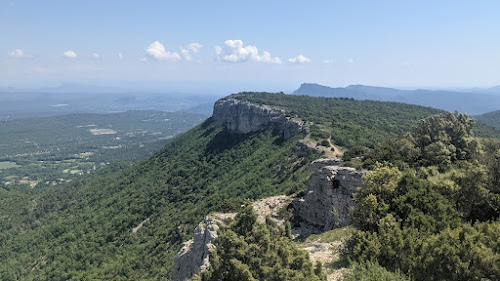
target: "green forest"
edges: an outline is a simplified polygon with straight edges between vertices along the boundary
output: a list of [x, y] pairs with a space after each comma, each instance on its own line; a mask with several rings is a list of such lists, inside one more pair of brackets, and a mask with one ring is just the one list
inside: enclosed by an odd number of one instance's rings
[[500, 111], [493, 111], [495, 112], [491, 112], [476, 116], [475, 117], [476, 119], [489, 126], [493, 127], [497, 129], [500, 129]]
[[380, 144], [372, 151], [363, 156], [365, 162], [372, 170], [364, 179], [365, 188], [355, 195], [356, 206], [352, 214], [353, 225], [359, 230], [348, 241], [347, 254], [352, 260], [375, 262], [392, 271], [402, 271], [410, 280], [498, 280], [500, 276], [500, 203], [500, 141], [496, 139], [483, 139], [473, 138], [472, 133], [475, 121], [467, 116], [448, 113], [429, 117], [418, 122], [410, 132]]
[[[319, 156], [308, 150], [298, 153], [296, 145], [301, 135], [285, 141], [278, 131], [265, 131], [238, 135], [216, 125], [210, 117], [200, 125], [181, 135], [151, 156], [131, 166], [117, 167], [116, 171], [82, 178], [64, 185], [32, 190], [0, 189], [0, 280], [169, 280], [174, 256], [183, 242], [191, 238], [196, 225], [211, 211], [232, 211], [235, 203], [280, 194], [295, 194], [306, 189], [306, 183], [312, 173], [307, 164]], [[364, 278], [366, 272], [419, 280], [473, 280], [483, 278], [499, 280], [500, 248], [499, 213], [500, 145], [498, 140], [474, 137], [475, 121], [464, 115], [449, 114], [435, 109], [404, 104], [257, 93], [244, 93], [230, 97], [278, 107], [290, 115], [312, 123], [311, 134], [320, 139], [331, 137], [336, 144], [352, 149], [348, 155], [357, 166], [372, 170], [365, 178], [366, 187], [355, 196], [357, 206], [352, 215], [355, 230], [345, 250], [345, 258], [358, 265], [354, 275]], [[251, 212], [241, 212], [236, 223], [224, 229], [215, 263], [202, 280], [232, 280], [219, 278], [229, 271], [245, 274], [249, 280], [305, 280], [322, 280], [321, 267], [315, 267], [306, 259], [307, 255], [293, 246], [287, 230], [268, 223], [255, 223]], [[237, 243], [244, 243], [253, 254], [250, 266], [241, 260], [227, 261]], [[135, 234], [130, 230], [149, 218]], [[487, 134], [496, 134], [495, 130], [485, 126]]]

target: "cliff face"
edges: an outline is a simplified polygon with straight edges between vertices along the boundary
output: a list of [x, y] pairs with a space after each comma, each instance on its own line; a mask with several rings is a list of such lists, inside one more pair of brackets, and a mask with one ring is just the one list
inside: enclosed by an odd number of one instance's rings
[[284, 113], [268, 106], [255, 104], [248, 102], [239, 100], [232, 98], [220, 99], [215, 103], [213, 117], [219, 126], [223, 126], [232, 131], [242, 133], [247, 133], [254, 132], [266, 129], [278, 129], [282, 131], [285, 139], [288, 139], [302, 133], [307, 133], [308, 127], [306, 123], [300, 120], [296, 120], [290, 117], [286, 117]]
[[353, 168], [337, 166], [342, 162], [340, 160], [330, 159], [319, 159], [311, 162], [311, 168], [317, 172], [309, 179], [308, 188], [303, 197], [295, 198], [293, 204], [297, 219], [303, 223], [311, 225], [319, 229], [319, 231], [327, 231], [339, 227], [345, 226], [349, 224], [349, 209], [355, 205], [352, 196], [356, 191], [358, 187], [362, 187], [362, 177], [363, 173]]
[[226, 221], [234, 218], [236, 214], [216, 214], [218, 215], [208, 216], [196, 227], [193, 239], [186, 242], [174, 258], [174, 267], [172, 273], [172, 281], [184, 281], [189, 280], [194, 275], [200, 272], [207, 270], [210, 265], [209, 260], [209, 254], [211, 250], [215, 249], [214, 241], [218, 236], [217, 232], [220, 226]]

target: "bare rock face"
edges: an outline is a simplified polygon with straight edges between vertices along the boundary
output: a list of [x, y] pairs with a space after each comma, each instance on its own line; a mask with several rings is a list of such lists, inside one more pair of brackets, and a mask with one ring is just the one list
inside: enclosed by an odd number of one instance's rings
[[[172, 281], [184, 281], [191, 280], [192, 276], [208, 269], [210, 265], [209, 257], [209, 253], [216, 248], [215, 244], [215, 240], [218, 236], [217, 232], [221, 225], [228, 223], [234, 219], [237, 214], [231, 213], [220, 213], [205, 217], [195, 230], [193, 239], [186, 242], [174, 258], [174, 267], [172, 273]], [[279, 225], [284, 225], [285, 222], [279, 215], [280, 210], [286, 207], [292, 200], [290, 196], [281, 195], [258, 200], [253, 203], [253, 207], [258, 215], [258, 221], [264, 223], [268, 216]]]
[[362, 187], [362, 177], [363, 173], [353, 168], [337, 166], [342, 162], [337, 159], [319, 159], [312, 162], [310, 167], [316, 171], [309, 181], [308, 188], [303, 197], [295, 198], [293, 204], [297, 218], [302, 224], [306, 224], [314, 226], [320, 231], [327, 231], [339, 227], [345, 226], [349, 224], [349, 209], [355, 205], [351, 195], [356, 192], [358, 187]]
[[298, 134], [308, 132], [308, 127], [306, 123], [300, 120], [296, 120], [285, 116], [284, 112], [275, 109], [268, 106], [251, 103], [246, 101], [242, 101], [232, 98], [226, 98], [220, 100], [215, 103], [213, 117], [219, 126], [224, 126], [231, 131], [242, 133], [248, 133], [268, 129], [278, 129], [282, 131], [285, 139], [288, 139]]
[[235, 214], [218, 214], [214, 215], [208, 216], [196, 227], [193, 239], [186, 242], [174, 258], [174, 265], [172, 273], [172, 281], [184, 281], [189, 280], [194, 275], [200, 272], [207, 270], [210, 265], [209, 258], [209, 254], [211, 250], [215, 249], [214, 241], [218, 236], [217, 232], [220, 226], [229, 220], [234, 219]]

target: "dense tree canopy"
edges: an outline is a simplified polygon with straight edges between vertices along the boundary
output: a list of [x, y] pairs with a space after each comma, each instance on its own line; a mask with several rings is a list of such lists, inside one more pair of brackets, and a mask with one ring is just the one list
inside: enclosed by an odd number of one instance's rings
[[236, 222], [220, 231], [216, 242], [217, 250], [211, 253], [211, 266], [209, 270], [201, 275], [201, 280], [208, 281], [231, 281], [235, 280], [248, 281], [264, 280], [273, 281], [289, 280], [294, 281], [310, 280], [312, 281], [325, 279], [321, 272], [320, 266], [315, 270], [307, 252], [298, 248], [293, 241], [290, 233], [286, 233], [285, 228], [279, 227], [269, 218], [265, 224], [257, 222], [257, 217], [252, 207], [248, 205], [237, 217]]
[[371, 261], [393, 271], [399, 270], [414, 280], [498, 280], [500, 276], [500, 195], [498, 183], [498, 172], [500, 144], [497, 140], [471, 138], [473, 120], [464, 115], [442, 114], [427, 118], [418, 123], [411, 132], [403, 135], [390, 144], [386, 141], [369, 153], [366, 159], [373, 171], [367, 174], [364, 179], [365, 187], [355, 195], [356, 206], [352, 213], [352, 220], [358, 231], [349, 239], [347, 251], [350, 257], [361, 262]]

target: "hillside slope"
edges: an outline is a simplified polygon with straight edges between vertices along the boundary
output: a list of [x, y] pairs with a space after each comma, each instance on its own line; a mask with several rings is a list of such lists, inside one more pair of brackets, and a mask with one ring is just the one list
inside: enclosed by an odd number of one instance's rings
[[[170, 275], [174, 256], [183, 241], [191, 238], [194, 228], [203, 217], [213, 210], [229, 211], [240, 205], [243, 198], [254, 199], [304, 190], [311, 172], [306, 166], [315, 157], [307, 147], [298, 148], [297, 141], [306, 135], [301, 130], [285, 139], [284, 127], [265, 124], [243, 134], [226, 129], [224, 124], [217, 125], [220, 116], [216, 115], [176, 139], [151, 157], [121, 172], [88, 178], [71, 185], [30, 192], [21, 196], [17, 193], [3, 192], [8, 202], [0, 211], [0, 261], [4, 266], [0, 267], [0, 280], [166, 280]], [[239, 100], [250, 107], [252, 112], [264, 104], [273, 112], [300, 119], [311, 125], [311, 134], [319, 138], [326, 135], [347, 145], [372, 145], [388, 136], [394, 136], [410, 128], [413, 122], [439, 111], [430, 108], [392, 103], [289, 96], [283, 94], [245, 93], [219, 100], [219, 105], [231, 99]], [[250, 120], [239, 119], [241, 112], [236, 109], [234, 119], [245, 123]]]
[[481, 121], [489, 126], [496, 128], [498, 130], [500, 130], [500, 110], [496, 110], [498, 111], [495, 111], [487, 113], [481, 115], [475, 116], [476, 119]]

